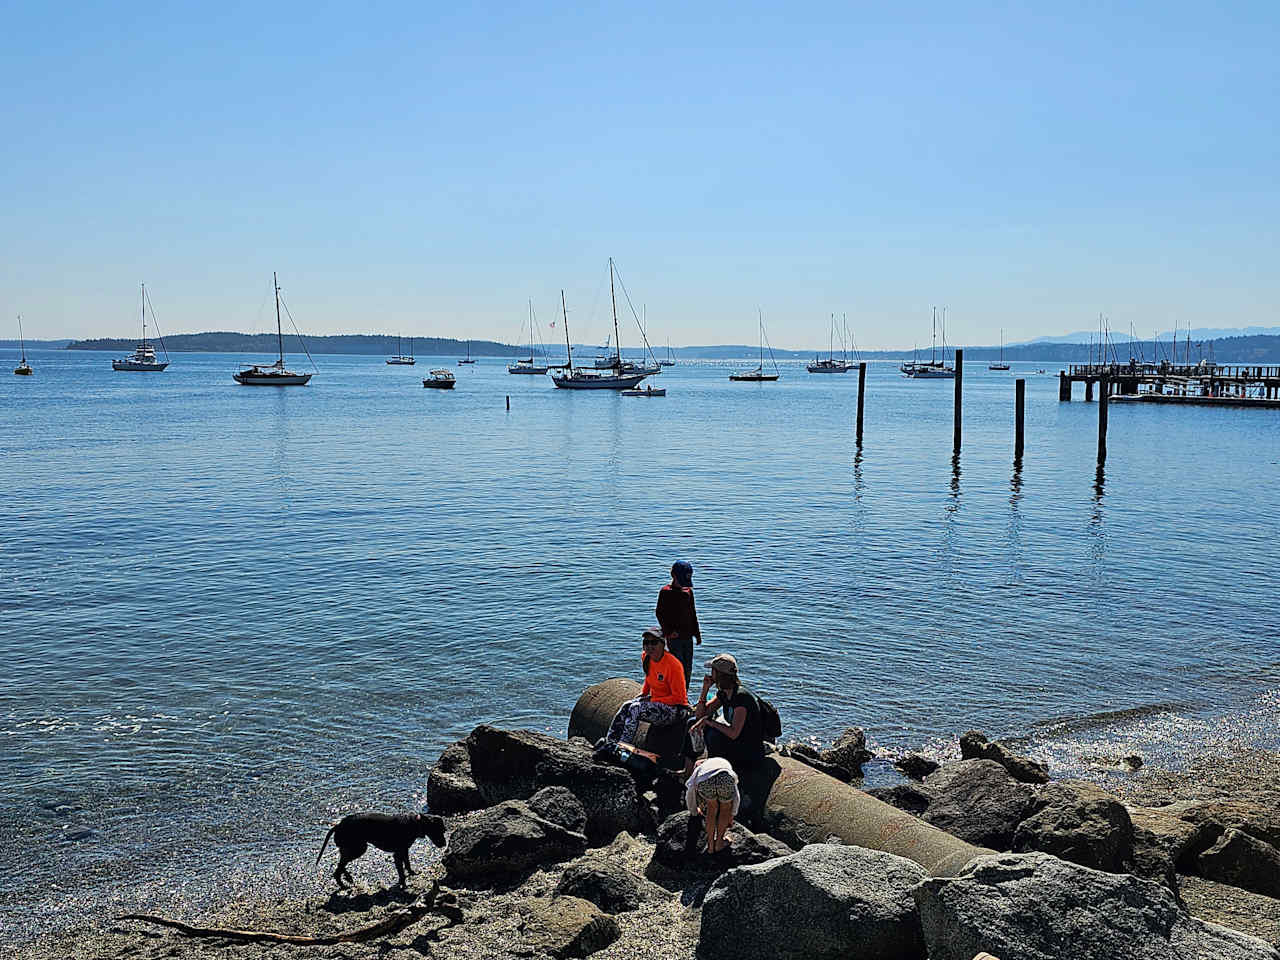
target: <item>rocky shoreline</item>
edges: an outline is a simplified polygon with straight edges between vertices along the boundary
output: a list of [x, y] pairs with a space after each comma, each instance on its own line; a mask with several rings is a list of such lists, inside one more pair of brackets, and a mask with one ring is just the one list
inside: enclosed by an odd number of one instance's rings
[[[137, 920], [110, 921], [34, 943], [17, 954], [29, 960], [157, 960], [161, 958], [297, 956], [359, 958], [393, 955], [460, 958], [649, 958], [858, 957], [900, 960], [971, 960], [981, 950], [1000, 958], [1280, 960], [1280, 755], [1257, 751], [1206, 761], [1180, 773], [1146, 768], [1108, 785], [1052, 779], [1052, 770], [972, 731], [960, 738], [961, 758], [937, 767], [924, 757], [897, 757], [905, 782], [869, 793], [973, 845], [992, 849], [952, 876], [930, 877], [921, 866], [901, 856], [778, 830], [762, 812], [757, 832], [736, 824], [732, 852], [712, 857], [699, 849], [700, 827], [682, 808], [678, 782], [660, 776], [656, 782], [593, 760], [589, 742], [482, 726], [444, 752], [428, 780], [428, 806], [449, 820], [449, 845], [404, 890], [363, 888], [319, 898], [236, 904], [198, 921], [203, 926], [332, 940], [359, 931], [375, 932], [354, 942], [285, 944], [228, 935], [191, 935]], [[851, 727], [826, 750], [791, 743], [778, 752], [855, 786], [869, 757], [861, 731]]]

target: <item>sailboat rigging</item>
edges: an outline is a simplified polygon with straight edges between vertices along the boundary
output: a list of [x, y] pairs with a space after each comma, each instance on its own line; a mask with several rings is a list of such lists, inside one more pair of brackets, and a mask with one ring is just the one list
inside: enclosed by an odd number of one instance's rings
[[955, 379], [955, 367], [946, 365], [945, 316], [945, 307], [944, 311], [942, 360], [937, 360], [937, 341], [938, 329], [937, 308], [933, 307], [933, 322], [931, 358], [928, 362], [919, 361], [914, 358], [913, 350], [913, 361], [904, 361], [900, 366], [900, 370], [905, 377], [918, 379]]
[[[545, 374], [548, 370], [548, 365], [537, 363], [535, 357], [534, 342], [536, 318], [530, 300], [528, 304], [530, 333], [529, 337], [530, 355], [528, 359], [520, 358], [513, 364], [508, 365], [509, 374], [531, 375], [536, 374]], [[544, 347], [544, 357], [546, 352]]]
[[815, 355], [815, 362], [806, 365], [806, 370], [811, 374], [822, 374], [826, 373], [837, 374], [847, 373], [853, 366], [848, 360], [844, 345], [844, 337], [842, 333], [842, 358], [839, 362], [834, 359], [833, 345], [835, 326], [834, 313], [831, 319], [831, 326], [829, 332], [829, 351], [826, 360]]
[[[169, 364], [169, 360], [159, 361], [153, 345], [148, 342], [146, 336], [146, 326], [147, 308], [149, 301], [144, 284], [141, 284], [141, 311], [142, 337], [133, 354], [121, 359], [112, 361], [112, 369], [116, 371], [147, 372], [162, 372]], [[163, 338], [160, 337], [161, 346], [164, 350]], [[152, 321], [156, 321], [152, 310]], [[158, 323], [156, 331], [159, 335]], [[169, 357], [165, 349], [166, 358]]]
[[13, 371], [15, 375], [28, 376], [33, 375], [33, 370], [29, 364], [25, 355], [25, 342], [22, 330], [21, 315], [18, 315], [18, 322], [20, 338], [20, 363]]
[[[257, 364], [245, 365], [232, 376], [239, 384], [254, 386], [283, 386], [306, 385], [314, 374], [293, 372], [285, 369], [280, 308], [280, 290], [276, 273], [272, 272], [277, 322], [278, 358], [275, 363], [269, 365]], [[309, 359], [311, 359], [299, 332], [299, 339]]]
[[[647, 372], [630, 372], [624, 368], [619, 353], [615, 353], [613, 370], [600, 370], [575, 367], [573, 362], [564, 292], [562, 289], [562, 307], [568, 360], [566, 364], [551, 369], [565, 370], [562, 374], [551, 373], [554, 385], [558, 388], [579, 390], [594, 389], [622, 390], [634, 387], [647, 377]], [[617, 343], [616, 296], [613, 300], [614, 339]], [[613, 295], [613, 266], [610, 258], [611, 297]]]
[[470, 338], [466, 342], [466, 357], [458, 360], [458, 365], [470, 364], [474, 364], [477, 362], [470, 357]]
[[762, 311], [758, 311], [759, 355], [759, 365], [753, 370], [734, 373], [729, 376], [729, 381], [750, 382], [771, 382], [779, 380], [780, 374], [770, 344], [771, 361], [774, 367], [774, 373], [770, 374], [765, 373], [763, 367], [763, 352], [765, 341], [765, 335], [762, 317]]
[[397, 354], [387, 359], [385, 364], [392, 365], [416, 365], [416, 360], [413, 354], [413, 337], [410, 338], [410, 351], [408, 355], [403, 354], [401, 344], [401, 336], [397, 334]]
[[989, 364], [989, 370], [1004, 371], [1010, 370], [1010, 365], [1004, 361], [1003, 351], [1004, 345], [1003, 334], [1003, 330], [1001, 327], [1000, 336], [1000, 357], [998, 362], [993, 362]]

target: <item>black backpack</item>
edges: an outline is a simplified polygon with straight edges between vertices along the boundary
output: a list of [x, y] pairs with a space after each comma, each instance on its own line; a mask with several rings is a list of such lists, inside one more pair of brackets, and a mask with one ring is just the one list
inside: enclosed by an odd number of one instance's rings
[[756, 699], [760, 716], [762, 738], [770, 742], [775, 742], [782, 732], [780, 716], [776, 708], [772, 703], [757, 695]]

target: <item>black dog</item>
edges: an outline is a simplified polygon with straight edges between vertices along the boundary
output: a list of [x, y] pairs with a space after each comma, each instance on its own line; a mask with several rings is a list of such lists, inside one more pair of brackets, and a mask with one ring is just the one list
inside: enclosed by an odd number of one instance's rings
[[338, 866], [333, 874], [340, 890], [345, 886], [343, 878], [354, 883], [346, 865], [364, 854], [370, 844], [379, 849], [392, 853], [399, 877], [399, 884], [402, 888], [406, 882], [406, 874], [414, 874], [409, 861], [409, 849], [416, 839], [427, 836], [438, 848], [446, 844], [443, 819], [439, 816], [427, 814], [407, 815], [392, 815], [373, 813], [358, 813], [346, 816], [330, 830], [326, 836], [316, 863], [320, 862], [331, 835], [339, 852]]

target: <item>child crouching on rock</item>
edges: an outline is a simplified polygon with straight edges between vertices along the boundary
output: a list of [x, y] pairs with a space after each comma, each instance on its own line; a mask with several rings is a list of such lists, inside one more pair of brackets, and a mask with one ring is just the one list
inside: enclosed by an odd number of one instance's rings
[[688, 710], [685, 675], [681, 661], [668, 651], [660, 628], [649, 628], [644, 631], [642, 641], [644, 653], [642, 661], [645, 677], [640, 696], [623, 704], [613, 718], [603, 746], [620, 743], [635, 744], [639, 722], [644, 721], [656, 726], [664, 726], [677, 723]]
[[723, 758], [705, 758], [696, 762], [687, 783], [686, 802], [689, 812], [695, 816], [701, 813], [704, 818], [708, 852], [714, 854], [730, 847], [727, 831], [732, 825], [740, 807], [740, 795], [738, 787], [738, 777], [729, 761]]

